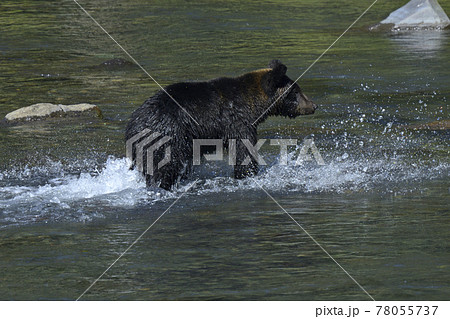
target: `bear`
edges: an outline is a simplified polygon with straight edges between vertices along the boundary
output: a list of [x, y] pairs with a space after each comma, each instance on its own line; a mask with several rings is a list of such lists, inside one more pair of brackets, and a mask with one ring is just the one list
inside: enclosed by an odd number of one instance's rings
[[[257, 126], [270, 116], [283, 116], [291, 118], [314, 113], [317, 107], [302, 91], [298, 84], [286, 75], [287, 68], [280, 60], [272, 60], [267, 68], [256, 70], [233, 78], [223, 77], [203, 82], [183, 82], [170, 85], [145, 101], [140, 107], [133, 112], [126, 128], [127, 155], [132, 161], [132, 168], [138, 167], [145, 177], [147, 186], [156, 186], [170, 191], [181, 180], [187, 177], [192, 168], [193, 150], [193, 140], [198, 139], [221, 139], [225, 148], [230, 140], [235, 140], [236, 159], [234, 165], [234, 177], [240, 179], [257, 174], [259, 165], [255, 159], [244, 161], [251, 154], [242, 141], [247, 138], [254, 146], [257, 141]], [[158, 164], [149, 172], [147, 161]], [[150, 144], [163, 135], [158, 143]]]

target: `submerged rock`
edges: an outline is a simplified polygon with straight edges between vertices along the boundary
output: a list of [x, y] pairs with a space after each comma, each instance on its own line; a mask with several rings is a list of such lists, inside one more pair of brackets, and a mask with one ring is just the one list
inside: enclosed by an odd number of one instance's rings
[[450, 20], [442, 8], [438, 3], [437, 0], [410, 0], [407, 4], [393, 12], [385, 19], [379, 23], [382, 25], [388, 25], [396, 29], [423, 28], [444, 28], [450, 24]]
[[422, 30], [414, 30], [414, 32], [404, 31], [406, 32], [395, 32], [394, 36], [390, 37], [390, 39], [395, 45], [398, 50], [404, 54], [413, 55], [422, 60], [429, 58], [434, 58], [438, 52], [440, 52], [444, 47], [446, 40], [446, 32], [437, 32], [434, 30], [420, 29]]
[[120, 58], [114, 58], [103, 62], [97, 66], [95, 68], [107, 70], [118, 70], [122, 69], [133, 68], [137, 66], [133, 63], [124, 59]]
[[431, 130], [435, 131], [440, 130], [450, 130], [450, 120], [446, 119], [447, 120], [440, 120], [432, 122], [425, 123], [419, 124], [413, 124], [405, 126], [404, 127], [409, 129], [418, 130]]
[[5, 116], [5, 120], [8, 122], [22, 121], [34, 119], [53, 117], [60, 116], [75, 116], [84, 113], [88, 114], [91, 113], [98, 117], [102, 117], [102, 112], [96, 105], [84, 103], [80, 104], [68, 105], [45, 103], [40, 103], [25, 107], [24, 107], [9, 113]]

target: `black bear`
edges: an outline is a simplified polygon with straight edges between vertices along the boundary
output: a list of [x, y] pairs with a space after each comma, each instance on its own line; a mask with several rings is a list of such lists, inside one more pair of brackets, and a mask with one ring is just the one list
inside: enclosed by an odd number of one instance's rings
[[[258, 170], [258, 163], [253, 159], [245, 166], [244, 159], [251, 155], [242, 140], [247, 138], [254, 146], [257, 141], [257, 125], [273, 114], [293, 118], [314, 113], [316, 105], [303, 94], [299, 86], [286, 75], [287, 67], [278, 60], [270, 61], [269, 67], [244, 74], [235, 78], [219, 78], [204, 82], [186, 82], [170, 85], [145, 101], [143, 105], [133, 112], [126, 129], [127, 155], [145, 176], [147, 184], [161, 187], [168, 190], [182, 178], [186, 176], [192, 168], [193, 150], [193, 139], [221, 139], [226, 147], [230, 139], [235, 141], [236, 162], [234, 166], [234, 178], [242, 178], [256, 174]], [[150, 160], [152, 166], [147, 165]], [[153, 163], [160, 164], [153, 167]]]

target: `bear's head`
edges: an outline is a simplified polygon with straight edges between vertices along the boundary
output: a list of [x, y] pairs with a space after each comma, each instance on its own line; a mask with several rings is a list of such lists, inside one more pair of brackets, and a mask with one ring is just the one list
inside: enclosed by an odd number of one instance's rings
[[306, 115], [313, 114], [317, 108], [316, 104], [303, 94], [299, 85], [292, 80], [286, 75], [287, 67], [278, 60], [272, 60], [269, 65], [269, 70], [262, 79], [262, 87], [270, 99], [271, 109], [269, 110], [269, 114], [274, 115], [279, 115], [294, 118], [300, 115]]

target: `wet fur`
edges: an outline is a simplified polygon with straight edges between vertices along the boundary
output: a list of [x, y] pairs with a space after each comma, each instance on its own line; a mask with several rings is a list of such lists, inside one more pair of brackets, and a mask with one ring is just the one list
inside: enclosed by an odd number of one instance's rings
[[[237, 164], [234, 168], [235, 178], [243, 178], [257, 173], [258, 167], [254, 160], [247, 166], [239, 165], [247, 156], [248, 152], [240, 140], [249, 139], [255, 145], [257, 138], [257, 125], [265, 120], [268, 116], [275, 115], [287, 116], [293, 118], [299, 115], [312, 114], [317, 106], [301, 93], [300, 87], [296, 84], [266, 113], [267, 108], [294, 82], [286, 76], [286, 66], [277, 60], [273, 60], [267, 69], [263, 69], [244, 74], [235, 78], [219, 78], [204, 82], [187, 82], [172, 84], [164, 89], [190, 114], [194, 117], [199, 126], [162, 90], [147, 100], [132, 115], [126, 129], [126, 140], [147, 128], [155, 132], [172, 137], [169, 143], [171, 147], [171, 161], [153, 174], [146, 176], [147, 184], [159, 186], [165, 189], [169, 189], [179, 180], [187, 175], [191, 169], [192, 157], [193, 139], [220, 139], [224, 140], [224, 146], [228, 145], [228, 139], [237, 139]], [[157, 164], [164, 156], [164, 149], [155, 151], [154, 158]]]

